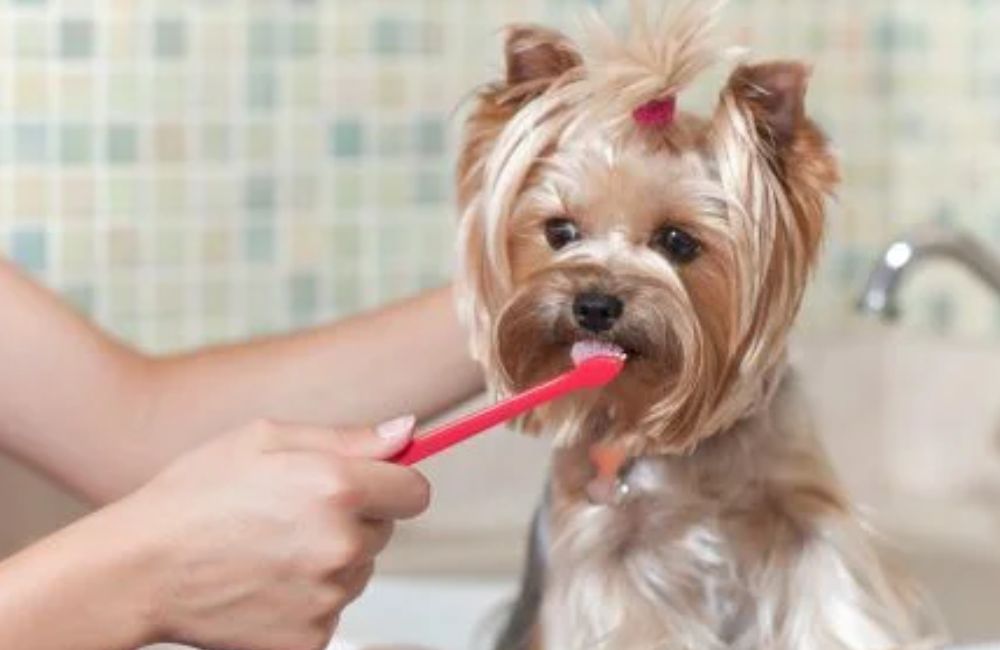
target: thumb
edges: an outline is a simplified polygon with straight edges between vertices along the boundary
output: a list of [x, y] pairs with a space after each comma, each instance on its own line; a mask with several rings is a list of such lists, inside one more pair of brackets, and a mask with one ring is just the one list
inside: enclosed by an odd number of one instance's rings
[[343, 455], [376, 459], [387, 459], [394, 456], [405, 448], [411, 441], [416, 421], [415, 416], [407, 415], [378, 424], [373, 430], [345, 433], [339, 436], [338, 445]]

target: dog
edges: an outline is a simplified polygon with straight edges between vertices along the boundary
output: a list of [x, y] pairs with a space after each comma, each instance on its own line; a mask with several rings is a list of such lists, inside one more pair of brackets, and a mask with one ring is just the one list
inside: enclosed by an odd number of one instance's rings
[[[797, 61], [739, 62], [714, 36], [719, 8], [687, 1], [653, 17], [642, 2], [633, 2], [630, 33], [621, 37], [595, 14], [586, 22], [586, 49], [556, 30], [518, 24], [505, 30], [505, 78], [480, 89], [465, 126], [457, 177], [460, 210], [458, 302], [476, 355], [498, 395], [520, 390], [567, 368], [572, 344], [590, 339], [620, 347], [629, 357], [623, 373], [608, 387], [545, 406], [520, 423], [525, 430], [555, 436], [550, 480], [533, 528], [522, 589], [495, 650], [873, 650], [910, 647], [927, 638], [919, 591], [888, 566], [828, 464], [786, 366], [786, 341], [820, 248], [827, 203], [839, 180], [837, 163], [825, 136], [805, 111], [809, 68]], [[704, 118], [679, 109], [686, 88], [716, 64], [731, 67], [714, 111]]]

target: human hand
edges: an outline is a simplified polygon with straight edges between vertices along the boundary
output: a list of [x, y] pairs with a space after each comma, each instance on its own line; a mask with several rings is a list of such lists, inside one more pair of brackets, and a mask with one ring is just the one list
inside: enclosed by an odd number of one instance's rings
[[343, 608], [360, 594], [372, 574], [373, 560], [389, 541], [395, 520], [414, 517], [427, 508], [430, 485], [414, 470], [382, 462], [402, 449], [410, 439], [414, 419], [404, 418], [368, 431], [347, 432], [262, 422], [222, 437], [179, 459], [147, 485], [114, 507], [155, 551], [152, 555], [151, 640], [185, 643], [216, 649], [276, 650], [325, 648]]

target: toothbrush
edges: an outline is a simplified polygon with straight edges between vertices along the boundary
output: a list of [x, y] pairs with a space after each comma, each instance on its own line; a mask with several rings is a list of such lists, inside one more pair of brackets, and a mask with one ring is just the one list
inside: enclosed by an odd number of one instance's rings
[[482, 410], [440, 427], [415, 439], [390, 461], [402, 465], [412, 465], [502, 423], [506, 422], [538, 406], [579, 390], [603, 387], [612, 381], [623, 370], [626, 359], [625, 353], [617, 346], [599, 341], [588, 340], [575, 343], [570, 351], [574, 368], [552, 379]]

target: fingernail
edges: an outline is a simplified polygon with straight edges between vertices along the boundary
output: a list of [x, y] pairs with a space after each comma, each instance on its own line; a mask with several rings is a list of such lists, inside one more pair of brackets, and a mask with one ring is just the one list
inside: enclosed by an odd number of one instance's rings
[[414, 415], [407, 415], [383, 423], [376, 426], [375, 431], [377, 435], [386, 440], [397, 440], [403, 438], [409, 438], [415, 425], [416, 419]]

